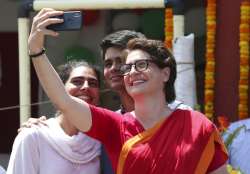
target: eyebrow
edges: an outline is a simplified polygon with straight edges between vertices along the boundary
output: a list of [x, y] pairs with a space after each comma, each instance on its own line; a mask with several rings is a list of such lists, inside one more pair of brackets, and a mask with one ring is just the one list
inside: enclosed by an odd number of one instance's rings
[[123, 60], [122, 59], [122, 57], [121, 56], [118, 56], [114, 57], [110, 57], [104, 60], [105, 61], [113, 61], [119, 59]]
[[93, 77], [88, 77], [76, 76], [77, 77], [72, 77], [71, 81], [72, 80], [75, 79], [73, 80], [77, 79], [81, 79], [79, 80], [85, 79], [90, 80], [94, 80], [98, 81], [98, 79]]

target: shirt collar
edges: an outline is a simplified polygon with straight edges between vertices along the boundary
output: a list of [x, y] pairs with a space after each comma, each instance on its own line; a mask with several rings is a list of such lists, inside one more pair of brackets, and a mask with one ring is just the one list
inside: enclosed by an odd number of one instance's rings
[[231, 124], [230, 127], [236, 128], [241, 126], [244, 125], [245, 125], [247, 130], [250, 130], [250, 119], [247, 119], [243, 120], [237, 121]]

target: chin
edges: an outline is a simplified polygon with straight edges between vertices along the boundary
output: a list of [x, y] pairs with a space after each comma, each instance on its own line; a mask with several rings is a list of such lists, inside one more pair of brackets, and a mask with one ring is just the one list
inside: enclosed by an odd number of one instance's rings
[[129, 87], [131, 88], [127, 88], [127, 93], [128, 91], [129, 95], [133, 97], [138, 96], [145, 94], [145, 90], [143, 88]]
[[117, 91], [124, 90], [124, 85], [120, 83], [116, 83], [111, 85], [111, 89]]

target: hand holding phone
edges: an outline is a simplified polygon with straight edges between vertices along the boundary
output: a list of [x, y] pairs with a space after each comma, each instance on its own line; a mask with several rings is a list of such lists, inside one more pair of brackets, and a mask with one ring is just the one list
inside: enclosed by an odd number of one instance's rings
[[81, 11], [67, 11], [63, 13], [63, 15], [52, 17], [55, 18], [59, 18], [65, 20], [63, 21], [65, 22], [56, 24], [52, 24], [48, 26], [47, 25], [47, 30], [48, 29], [56, 31], [67, 31], [80, 30], [82, 27], [82, 15]]

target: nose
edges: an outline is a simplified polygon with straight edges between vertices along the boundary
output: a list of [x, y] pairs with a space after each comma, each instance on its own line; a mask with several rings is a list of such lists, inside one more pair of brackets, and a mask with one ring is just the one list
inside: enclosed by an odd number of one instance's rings
[[130, 73], [137, 72], [138, 72], [136, 69], [134, 64], [130, 66], [132, 67], [131, 68]]
[[81, 89], [86, 89], [90, 87], [88, 82], [89, 81], [85, 80], [80, 89], [83, 90]]
[[111, 69], [114, 70], [120, 70], [121, 63], [113, 62]]

